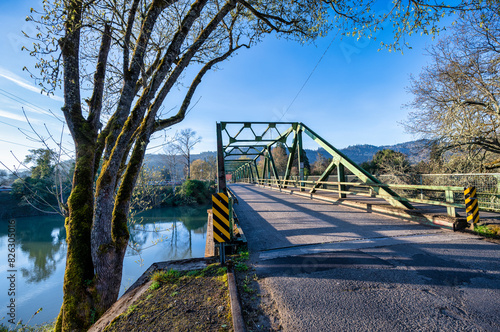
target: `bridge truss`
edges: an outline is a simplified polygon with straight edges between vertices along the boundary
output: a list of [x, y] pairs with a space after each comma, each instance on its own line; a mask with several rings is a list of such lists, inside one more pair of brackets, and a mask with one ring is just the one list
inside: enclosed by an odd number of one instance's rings
[[[292, 170], [296, 167], [300, 183], [305, 182], [304, 163], [303, 135], [305, 134], [331, 155], [331, 162], [312, 188], [308, 188], [312, 194], [336, 169], [338, 192], [339, 198], [346, 198], [345, 187], [351, 183], [346, 182], [346, 170], [355, 175], [360, 182], [370, 187], [377, 196], [385, 199], [392, 205], [399, 208], [414, 209], [411, 204], [403, 200], [393, 191], [372, 175], [360, 167], [332, 145], [301, 122], [220, 122], [216, 124], [217, 138], [218, 192], [227, 192], [227, 186], [226, 182], [228, 178], [235, 182], [244, 178], [254, 183], [272, 183], [281, 188], [286, 188], [291, 182]], [[278, 174], [273, 148], [280, 146], [286, 150], [288, 158], [284, 175]], [[259, 171], [258, 162], [261, 157], [264, 161], [263, 166]]]

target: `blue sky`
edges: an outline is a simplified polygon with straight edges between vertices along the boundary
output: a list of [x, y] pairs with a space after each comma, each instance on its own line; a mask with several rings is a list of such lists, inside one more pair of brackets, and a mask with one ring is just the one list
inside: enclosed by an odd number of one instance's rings
[[[409, 39], [413, 49], [405, 50], [404, 54], [378, 50], [379, 40], [361, 40], [334, 38], [336, 32], [331, 32], [328, 36], [317, 41], [315, 45], [302, 45], [277, 39], [270, 36], [250, 50], [242, 50], [235, 56], [221, 65], [221, 69], [206, 75], [193, 100], [200, 100], [183, 121], [168, 131], [167, 135], [173, 135], [177, 129], [192, 128], [202, 137], [202, 142], [195, 147], [195, 153], [208, 150], [215, 150], [215, 122], [223, 121], [301, 121], [338, 148], [359, 144], [387, 145], [408, 141], [416, 138], [405, 133], [399, 122], [404, 121], [409, 111], [401, 107], [412, 98], [406, 91], [410, 74], [418, 74], [429, 59], [424, 54], [424, 47], [432, 42], [431, 38], [417, 36]], [[42, 1], [26, 0], [0, 0], [0, 23], [3, 32], [0, 36], [0, 43], [5, 46], [0, 49], [0, 160], [10, 167], [17, 163], [10, 150], [22, 161], [30, 148], [44, 147], [18, 130], [31, 131], [23, 115], [23, 108], [37, 132], [46, 137], [51, 133], [58, 142], [64, 124], [49, 113], [49, 109], [61, 118], [62, 94], [59, 90], [52, 99], [41, 95], [27, 72], [22, 71], [23, 66], [33, 68], [34, 63], [27, 52], [21, 50], [21, 46], [31, 43], [22, 36], [21, 30], [33, 32], [33, 27], [24, 20], [31, 7], [39, 6]], [[330, 43], [330, 48], [293, 104], [292, 102]], [[165, 109], [180, 105], [181, 100], [175, 93], [165, 103]], [[71, 139], [66, 129], [63, 134], [65, 146], [71, 149]], [[151, 142], [151, 148], [163, 143], [163, 137]], [[162, 147], [151, 149], [151, 153], [162, 153]], [[381, 34], [382, 40], [389, 41], [391, 36]]]

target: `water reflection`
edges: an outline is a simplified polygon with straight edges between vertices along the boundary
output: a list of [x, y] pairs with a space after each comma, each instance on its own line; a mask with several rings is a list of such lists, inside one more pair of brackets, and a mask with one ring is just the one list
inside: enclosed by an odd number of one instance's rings
[[[16, 295], [17, 311], [17, 319], [28, 320], [38, 308], [43, 307], [43, 311], [30, 322], [35, 324], [53, 320], [58, 313], [62, 302], [62, 285], [65, 265], [66, 251], [64, 220], [60, 217], [54, 216], [39, 217], [17, 218], [16, 227], [16, 250], [17, 286], [18, 291]], [[200, 257], [204, 256], [207, 215], [206, 210], [210, 207], [199, 207], [197, 208], [175, 208], [151, 210], [138, 215], [135, 222], [130, 228], [131, 242], [135, 247], [127, 250], [123, 270], [121, 294], [154, 262], [195, 257]], [[7, 257], [7, 220], [0, 220], [0, 257]], [[0, 307], [4, 307], [9, 301], [6, 292], [0, 292]], [[3, 272], [0, 278], [0, 289], [8, 289], [7, 281]], [[0, 270], [5, 271], [9, 270], [6, 259], [0, 259]]]
[[[65, 236], [64, 219], [59, 216], [42, 216], [38, 217], [29, 217], [16, 219], [16, 235], [17, 253], [23, 258], [28, 260], [29, 264], [18, 265], [26, 282], [40, 282], [47, 279], [55, 272], [57, 264], [65, 259], [66, 248], [65, 245]], [[2, 237], [7, 235], [7, 226], [5, 221], [3, 221], [0, 233]], [[23, 254], [18, 253], [20, 249]]]
[[[130, 232], [130, 247], [127, 251], [126, 256], [138, 256], [139, 261], [143, 259], [143, 253], [151, 250], [157, 253], [153, 256], [165, 260], [174, 260], [195, 257], [200, 257], [204, 255], [204, 249], [207, 219], [207, 215], [206, 211], [208, 207], [180, 207], [174, 208], [149, 210], [137, 216], [129, 228]], [[202, 253], [200, 250], [200, 243], [203, 247]], [[193, 245], [193, 241], [196, 242], [194, 249]]]

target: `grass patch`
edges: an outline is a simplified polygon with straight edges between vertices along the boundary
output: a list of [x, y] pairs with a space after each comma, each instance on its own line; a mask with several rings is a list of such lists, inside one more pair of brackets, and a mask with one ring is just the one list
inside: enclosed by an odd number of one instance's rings
[[150, 285], [149, 290], [151, 290], [152, 291], [157, 289], [160, 288], [161, 284], [160, 282], [156, 281], [155, 281]]
[[182, 273], [173, 269], [169, 269], [171, 270], [163, 271], [157, 271], [151, 276], [151, 280], [154, 282], [163, 283], [176, 283], [182, 275]]
[[126, 314], [131, 314], [137, 307], [137, 305], [132, 305], [128, 307]]
[[474, 228], [474, 232], [483, 236], [493, 238], [498, 238], [500, 235], [500, 226], [496, 225], [475, 225]]
[[191, 278], [202, 277], [222, 277], [226, 276], [227, 268], [225, 267], [221, 267], [217, 264], [212, 264], [201, 270], [179, 271], [172, 269], [165, 271], [157, 271], [153, 273], [150, 279], [153, 281], [148, 290], [155, 290], [160, 288], [164, 284], [176, 284], [180, 281], [183, 281]]
[[243, 247], [239, 248], [237, 254], [233, 259], [236, 263], [241, 262], [247, 261], [249, 258], [249, 252], [247, 246], [241, 246]]
[[155, 291], [144, 294], [136, 301], [136, 305], [129, 307], [126, 313], [117, 318], [114, 322], [104, 329], [109, 332], [134, 331], [202, 331], [212, 332], [227, 331], [231, 329], [230, 304], [227, 283], [227, 269], [215, 263], [201, 270], [182, 271], [170, 270], [159, 271], [151, 275], [152, 284], [149, 289]]

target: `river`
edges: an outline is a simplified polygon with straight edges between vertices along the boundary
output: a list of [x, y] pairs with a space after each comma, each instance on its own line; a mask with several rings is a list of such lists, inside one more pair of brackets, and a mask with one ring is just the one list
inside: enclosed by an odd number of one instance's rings
[[[58, 216], [37, 216], [39, 217], [15, 218], [16, 235], [15, 278], [15, 296], [9, 296], [10, 282], [8, 278], [11, 273], [8, 260], [8, 230], [9, 220], [0, 220], [0, 312], [0, 318], [5, 317], [0, 323], [10, 326], [7, 306], [14, 297], [16, 308], [16, 322], [21, 319], [26, 323], [41, 306], [42, 311], [30, 320], [30, 325], [51, 321], [55, 319], [61, 306], [63, 293], [62, 289], [66, 255], [64, 220]], [[208, 205], [199, 207], [184, 207], [153, 209], [139, 214], [130, 228], [131, 240], [125, 256], [120, 295], [154, 262], [173, 260], [204, 256]]]

